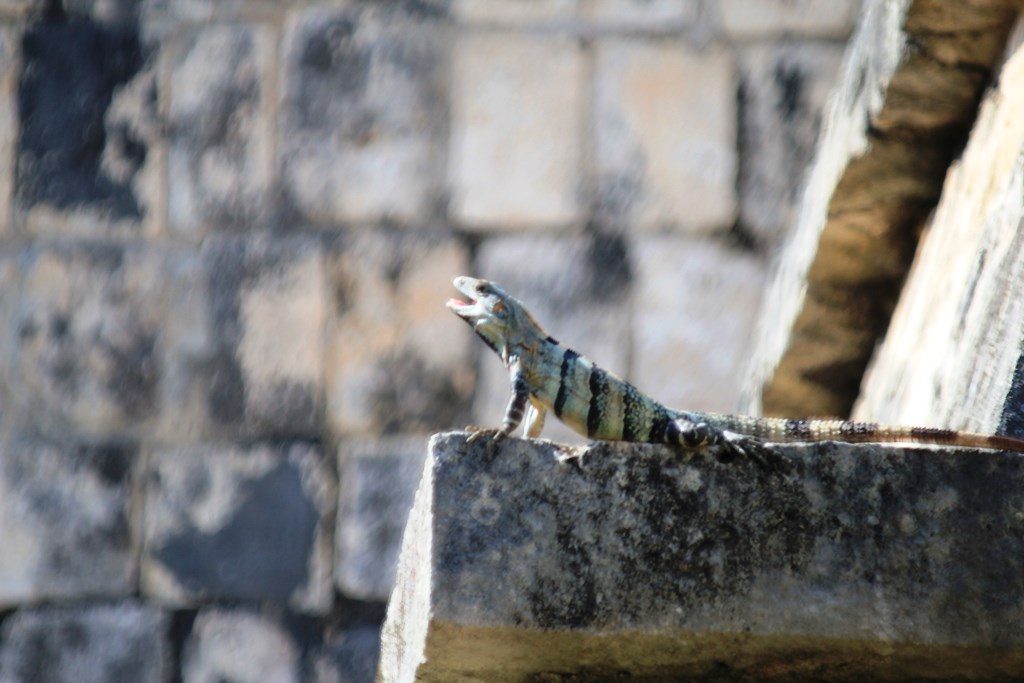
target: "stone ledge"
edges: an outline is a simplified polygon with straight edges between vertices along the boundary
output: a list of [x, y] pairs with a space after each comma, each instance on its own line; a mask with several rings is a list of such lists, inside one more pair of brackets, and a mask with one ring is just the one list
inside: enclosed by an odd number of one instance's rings
[[[747, 462], [721, 463], [709, 455], [679, 456], [655, 446], [602, 444], [573, 451], [550, 442], [509, 440], [493, 459], [479, 446], [468, 450], [463, 433], [436, 435], [405, 535], [398, 580], [384, 629], [379, 681], [453, 681], [590, 680], [622, 675], [647, 681], [698, 679], [819, 680], [1000, 679], [1024, 669], [1024, 457], [1015, 454], [957, 449], [905, 448], [829, 443], [780, 447], [795, 465], [791, 475], [768, 473]], [[575, 453], [583, 457], [563, 462], [558, 456]]]

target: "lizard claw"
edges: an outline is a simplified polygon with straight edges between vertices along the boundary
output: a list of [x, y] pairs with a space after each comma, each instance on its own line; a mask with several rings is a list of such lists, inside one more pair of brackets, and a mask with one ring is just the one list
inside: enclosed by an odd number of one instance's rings
[[792, 471], [792, 463], [783, 455], [760, 440], [750, 437], [730, 433], [726, 433], [721, 442], [723, 449], [724, 458], [720, 457], [722, 462], [731, 462], [737, 455], [741, 458], [755, 461], [762, 468], [769, 471], [780, 470], [786, 472]]
[[466, 431], [470, 433], [466, 440], [467, 445], [471, 446], [477, 442], [482, 440], [486, 440], [486, 448], [488, 456], [493, 457], [496, 453], [499, 445], [507, 435], [502, 429], [488, 429], [471, 426], [467, 426]]

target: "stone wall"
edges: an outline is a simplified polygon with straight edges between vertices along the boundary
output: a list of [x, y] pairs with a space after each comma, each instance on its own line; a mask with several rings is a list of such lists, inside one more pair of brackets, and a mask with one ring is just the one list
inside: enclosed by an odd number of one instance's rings
[[472, 273], [498, 280], [530, 303], [551, 332], [670, 403], [703, 409], [732, 409], [770, 254], [785, 232], [856, 3], [724, 0], [428, 0], [277, 3], [269, 0], [0, 0], [0, 395], [0, 679], [7, 681], [364, 681], [372, 679], [384, 602], [392, 586], [399, 541], [431, 431], [467, 423], [494, 424], [503, 408], [507, 381], [500, 366], [443, 307], [454, 275]]

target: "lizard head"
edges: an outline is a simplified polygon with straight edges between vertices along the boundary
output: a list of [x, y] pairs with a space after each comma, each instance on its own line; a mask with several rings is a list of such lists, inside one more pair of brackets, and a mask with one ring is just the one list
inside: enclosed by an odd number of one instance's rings
[[469, 299], [469, 303], [452, 298], [446, 303], [447, 308], [467, 322], [480, 337], [507, 363], [510, 356], [516, 352], [515, 347], [529, 342], [528, 337], [534, 333], [545, 336], [521, 302], [507, 294], [500, 286], [487, 280], [462, 276], [454, 279], [454, 286]]

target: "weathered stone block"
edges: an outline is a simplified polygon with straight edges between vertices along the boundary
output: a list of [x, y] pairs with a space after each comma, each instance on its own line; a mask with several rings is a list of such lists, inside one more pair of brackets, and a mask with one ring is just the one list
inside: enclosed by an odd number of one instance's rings
[[736, 133], [736, 84], [731, 54], [723, 48], [711, 47], [697, 53], [678, 43], [608, 38], [597, 42], [595, 72], [595, 142], [598, 220], [610, 226], [628, 225], [646, 229], [675, 228], [701, 232], [728, 229], [735, 218]]
[[741, 149], [743, 153], [739, 171], [740, 221], [763, 245], [776, 245], [796, 218], [796, 208], [814, 150], [824, 106], [838, 76], [842, 53], [842, 44], [815, 42], [781, 42], [747, 47], [741, 50], [739, 62], [741, 73]]
[[947, 176], [941, 198], [918, 251], [884, 341], [876, 353], [854, 412], [857, 417], [897, 422], [1024, 434], [1024, 293], [1024, 54], [1024, 47], [1012, 46], [996, 87], [983, 101], [967, 147]]
[[400, 437], [369, 441], [343, 441], [338, 449], [339, 489], [338, 519], [336, 529], [336, 551], [335, 574], [338, 587], [346, 596], [363, 600], [387, 600], [393, 588], [402, 534], [421, 474], [426, 453], [425, 439]]
[[698, 19], [701, 4], [696, 0], [583, 0], [580, 10], [581, 16], [594, 22], [598, 25], [624, 29], [677, 30], [692, 24]]
[[452, 0], [452, 13], [459, 21], [489, 24], [520, 25], [532, 22], [545, 21], [565, 21], [574, 17], [578, 0]]
[[765, 263], [753, 254], [702, 237], [683, 236], [641, 236], [634, 241], [636, 282], [633, 292], [631, 380], [642, 390], [667, 405], [684, 409], [734, 413], [744, 380], [738, 371], [754, 348], [753, 325], [762, 298], [767, 269]]
[[7, 607], [52, 599], [103, 596], [126, 596], [134, 593], [137, 540], [132, 538], [130, 512], [132, 473], [135, 453], [129, 448], [114, 446], [67, 446], [24, 437], [0, 441], [0, 534], [4, 539], [4, 552], [0, 554], [0, 605]]
[[[589, 357], [602, 367], [622, 376], [628, 373], [631, 328], [622, 322], [630, 319], [630, 294], [635, 275], [632, 244], [621, 236], [597, 233], [574, 237], [551, 237], [513, 236], [488, 239], [479, 247], [475, 275], [496, 281], [511, 295], [521, 300], [549, 334]], [[480, 377], [474, 403], [474, 424], [485, 427], [499, 428], [510, 394], [510, 377], [499, 359], [464, 323], [449, 315], [457, 330], [472, 342], [480, 358]], [[555, 439], [578, 443], [585, 440], [549, 414], [543, 435]]]
[[170, 604], [191, 606], [211, 598], [219, 598], [286, 603], [301, 611], [323, 612], [331, 606], [331, 533], [335, 512], [336, 491], [333, 474], [318, 451], [310, 446], [296, 444], [279, 446], [229, 447], [197, 446], [158, 450], [153, 454], [146, 479], [145, 548], [141, 569], [143, 593]]
[[207, 369], [207, 400], [213, 423], [240, 433], [265, 436], [318, 436], [323, 417], [324, 349], [328, 287], [322, 247], [318, 242], [304, 239], [261, 239], [257, 240], [227, 240], [207, 243], [204, 253], [209, 281], [210, 313], [215, 343]]
[[767, 35], [791, 34], [809, 36], [845, 37], [852, 28], [859, 4], [857, 0], [722, 0], [716, 4], [722, 27], [727, 34], [737, 38], [750, 38]]
[[412, 224], [441, 213], [444, 151], [447, 112], [442, 80], [445, 50], [437, 20], [442, 14], [428, 3], [365, 3], [339, 9], [316, 8], [300, 11], [286, 31], [284, 49], [283, 100], [280, 131], [283, 184], [297, 210], [315, 222], [386, 220]]
[[520, 35], [509, 33], [461, 34], [454, 47], [452, 85], [452, 113], [449, 176], [451, 188], [450, 216], [457, 222], [473, 229], [546, 227], [573, 223], [582, 219], [579, 167], [586, 72], [580, 41], [560, 35]]
[[7, 683], [161, 683], [168, 680], [172, 672], [171, 649], [167, 636], [167, 618], [159, 609], [130, 602], [116, 604], [19, 610], [4, 620], [0, 642], [0, 679]]
[[198, 614], [183, 654], [181, 683], [218, 683], [222, 681], [237, 683], [259, 683], [270, 681], [277, 683], [298, 683], [302, 680], [299, 649], [293, 638], [274, 620], [247, 611], [212, 608], [203, 610]]
[[495, 682], [553, 678], [665, 680], [981, 680], [1008, 680], [1024, 667], [1024, 499], [1024, 459], [1012, 453], [830, 444], [779, 446], [794, 466], [791, 473], [766, 472], [750, 461], [718, 462], [712, 453], [687, 457], [656, 446], [604, 444], [580, 451], [542, 442], [509, 440], [494, 457], [486, 457], [483, 444], [468, 449], [464, 434], [436, 435], [404, 540], [399, 577], [383, 631], [380, 681], [483, 680]]
[[153, 276], [164, 271], [159, 253], [146, 250], [105, 244], [66, 244], [35, 247], [19, 255], [17, 296], [12, 296], [9, 338], [12, 351], [8, 358], [11, 387], [16, 404], [33, 414], [34, 421], [55, 426], [69, 424], [82, 433], [108, 435], [157, 416], [160, 406], [160, 382], [166, 369], [162, 360], [164, 339], [160, 336], [167, 312], [166, 300], [175, 292], [174, 283]]
[[159, 135], [152, 51], [143, 41], [136, 23], [99, 23], [88, 17], [39, 21], [29, 24], [22, 35], [18, 106], [20, 131], [15, 175], [17, 207], [31, 231], [38, 233], [107, 235], [138, 234], [142, 228], [152, 229], [158, 219], [151, 210], [157, 190], [152, 186], [157, 170], [152, 149]]
[[271, 79], [276, 48], [272, 31], [267, 27], [234, 24], [206, 26], [178, 37], [168, 58], [170, 74], [168, 90], [169, 168], [169, 224], [171, 229], [182, 234], [201, 234], [204, 228], [245, 227], [266, 222], [273, 164], [272, 113], [266, 86]]
[[327, 407], [329, 427], [339, 436], [361, 436], [396, 433], [422, 433], [466, 420], [475, 373], [468, 359], [472, 342], [444, 311], [444, 302], [456, 294], [451, 283], [454, 276], [468, 271], [469, 256], [465, 247], [448, 235], [387, 232], [373, 234], [352, 232], [341, 236], [329, 251], [329, 275], [334, 295], [327, 354]]

